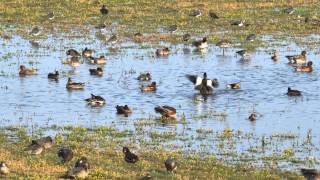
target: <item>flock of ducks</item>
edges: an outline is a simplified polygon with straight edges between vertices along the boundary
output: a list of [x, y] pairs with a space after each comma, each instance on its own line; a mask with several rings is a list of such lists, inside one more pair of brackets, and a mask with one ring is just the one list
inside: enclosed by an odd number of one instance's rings
[[[65, 54], [70, 57], [61, 63], [71, 66], [75, 68], [81, 65], [80, 57], [82, 56], [89, 64], [100, 65], [104, 65], [107, 61], [104, 56], [94, 57], [94, 50], [86, 48], [80, 54], [77, 50], [69, 49]], [[218, 87], [219, 83], [217, 79], [208, 79], [207, 74], [204, 72], [202, 77], [197, 75], [185, 75], [194, 85], [195, 90], [199, 91], [200, 95], [207, 96], [213, 94], [214, 88]], [[307, 61], [307, 51], [303, 51], [298, 55], [294, 55], [286, 56], [288, 63], [292, 65], [297, 72], [313, 72], [313, 61]], [[82, 157], [76, 161], [74, 168], [70, 169], [62, 178], [85, 178], [88, 176], [90, 167], [87, 157]], [[34, 155], [39, 155], [45, 150], [51, 148], [54, 143], [52, 137], [45, 137], [39, 139], [33, 140], [29, 146], [25, 149], [27, 153]], [[164, 119], [176, 119], [176, 108], [167, 105], [162, 106], [158, 106], [154, 108], [155, 112], [160, 113]], [[57, 153], [57, 155], [64, 163], [72, 160], [74, 155], [72, 150], [63, 146]], [[84, 99], [91, 107], [100, 107], [105, 105], [105, 100], [103, 97], [92, 94], [90, 98]], [[124, 160], [129, 163], [135, 163], [139, 160], [138, 156], [130, 151], [128, 147], [123, 147]], [[79, 90], [84, 88], [85, 83], [75, 82], [69, 77], [65, 87], [69, 90]], [[205, 37], [200, 40], [192, 42], [192, 44], [196, 49], [202, 51], [208, 48], [207, 38]], [[314, 170], [306, 169], [302, 169], [301, 172], [307, 179], [320, 179], [320, 175]], [[177, 168], [177, 161], [169, 157], [164, 164], [168, 172], [175, 172]], [[27, 69], [24, 65], [20, 65], [19, 76], [29, 76], [37, 74], [37, 69]], [[158, 89], [155, 80], [149, 84], [142, 85], [140, 88], [142, 92], [154, 92]], [[117, 113], [127, 116], [133, 112], [128, 105], [121, 106], [117, 105], [116, 107]], [[155, 51], [156, 56], [167, 56], [171, 53], [169, 47], [164, 47]], [[227, 40], [221, 40], [215, 45], [222, 48], [224, 54], [225, 49], [231, 47], [231, 42]], [[141, 73], [136, 79], [140, 81], [152, 81], [151, 72], [146, 73]], [[252, 54], [249, 50], [244, 49], [236, 52], [236, 54], [241, 56], [244, 59], [250, 59]], [[89, 69], [90, 75], [97, 76], [103, 76], [103, 71], [102, 67], [98, 67], [95, 69]], [[8, 174], [10, 171], [5, 162], [0, 162], [0, 174]], [[288, 86], [287, 95], [290, 96], [300, 96], [302, 95], [301, 91], [292, 89]], [[56, 71], [48, 74], [48, 78], [53, 80], [58, 81], [60, 72]], [[227, 89], [240, 89], [242, 85], [239, 82], [233, 83], [227, 85]], [[238, 26], [247, 26], [245, 20], [237, 20], [231, 22], [231, 25]], [[105, 5], [103, 5], [100, 10], [101, 15], [108, 15], [109, 11]], [[198, 17], [202, 15], [202, 11], [196, 10], [191, 13], [190, 16]], [[278, 52], [273, 52], [271, 58], [272, 60], [276, 61], [280, 58]], [[246, 41], [253, 41], [257, 38], [255, 34], [250, 34], [246, 39]], [[257, 113], [251, 113], [248, 119], [254, 122], [257, 118]], [[215, 13], [210, 10], [209, 15], [212, 19], [217, 19], [220, 17]], [[190, 41], [191, 35], [187, 33], [182, 36], [183, 41]], [[32, 29], [31, 34], [36, 35], [40, 33], [40, 29], [37, 27]], [[285, 9], [284, 12], [291, 15], [295, 10], [291, 7]], [[54, 19], [54, 13], [52, 12], [48, 14], [48, 19]], [[136, 33], [134, 37], [142, 37], [142, 33]], [[177, 30], [177, 26], [171, 27], [172, 31]]]

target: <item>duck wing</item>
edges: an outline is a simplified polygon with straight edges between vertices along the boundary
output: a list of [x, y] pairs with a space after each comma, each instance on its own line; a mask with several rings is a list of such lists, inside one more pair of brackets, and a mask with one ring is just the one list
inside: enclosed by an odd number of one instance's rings
[[187, 78], [196, 86], [200, 85], [202, 81], [202, 78], [198, 76], [194, 75], [186, 75]]
[[176, 114], [176, 109], [170, 106], [164, 105], [166, 106], [163, 106], [164, 109], [168, 111], [175, 112]]

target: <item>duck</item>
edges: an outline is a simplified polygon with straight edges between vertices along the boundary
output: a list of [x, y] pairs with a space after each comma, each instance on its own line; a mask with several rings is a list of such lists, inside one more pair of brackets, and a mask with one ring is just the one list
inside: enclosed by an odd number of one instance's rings
[[34, 140], [37, 144], [41, 145], [44, 149], [48, 149], [52, 147], [54, 143], [52, 138], [49, 136], [45, 137], [44, 137]]
[[87, 46], [82, 52], [82, 56], [86, 58], [89, 58], [93, 56], [94, 52], [92, 49], [88, 49]]
[[48, 79], [56, 80], [56, 82], [59, 78], [59, 73], [60, 72], [56, 71], [53, 73], [49, 73], [48, 75]]
[[277, 61], [279, 59], [279, 55], [276, 51], [272, 53], [271, 58], [273, 61]]
[[207, 73], [205, 72], [202, 77], [195, 75], [186, 75], [187, 78], [195, 85], [195, 89], [198, 90], [199, 90], [200, 94], [205, 95], [211, 95], [213, 93], [213, 89], [214, 87], [218, 87], [219, 83], [217, 79], [212, 79], [214, 80], [207, 79]]
[[103, 15], [107, 15], [109, 12], [109, 10], [105, 7], [107, 6], [103, 5], [102, 6], [100, 9], [100, 13]]
[[303, 50], [300, 55], [290, 55], [285, 57], [288, 59], [288, 60], [290, 64], [301, 64], [306, 63], [306, 59], [307, 51]]
[[241, 87], [241, 86], [240, 82], [236, 83], [232, 83], [227, 85], [227, 88], [230, 89], [240, 89]]
[[253, 42], [256, 38], [256, 34], [250, 34], [246, 37], [246, 41], [248, 41]]
[[37, 74], [37, 70], [35, 69], [29, 69], [24, 66], [25, 65], [20, 65], [20, 68], [19, 75], [22, 76], [36, 75]]
[[142, 81], [150, 81], [152, 78], [150, 73], [148, 72], [146, 73], [140, 73], [140, 74], [137, 78], [137, 80]]
[[313, 62], [312, 61], [308, 61], [307, 65], [304, 65], [295, 67], [295, 70], [298, 72], [312, 72], [313, 71], [312, 64], [313, 66]]
[[40, 42], [37, 40], [30, 40], [29, 42], [33, 48], [39, 48], [40, 46]]
[[91, 105], [93, 107], [100, 107], [104, 105], [105, 105], [105, 99], [101, 96], [96, 96], [98, 95], [91, 94], [91, 98], [90, 98], [84, 100], [87, 101], [89, 105]]
[[103, 69], [100, 67], [95, 68], [97, 69], [89, 69], [90, 75], [101, 76], [103, 75]]
[[73, 151], [71, 149], [64, 147], [62, 147], [62, 149], [61, 147], [57, 153], [58, 157], [64, 162], [68, 162], [68, 161], [72, 160], [73, 156]]
[[113, 43], [117, 42], [118, 38], [117, 35], [112, 35], [107, 41], [107, 43]]
[[155, 92], [156, 90], [156, 82], [152, 82], [151, 84], [144, 86], [143, 84], [140, 89], [141, 89], [142, 92]]
[[236, 53], [242, 57], [243, 58], [248, 58], [253, 54], [249, 51], [244, 49], [244, 50], [237, 51]]
[[301, 96], [301, 91], [297, 90], [294, 90], [289, 87], [288, 88], [287, 95], [290, 96]]
[[123, 147], [123, 151], [124, 155], [125, 155], [124, 160], [129, 163], [135, 163], [139, 160], [138, 156], [131, 152], [128, 147]]
[[305, 178], [307, 180], [320, 180], [320, 176], [319, 172], [315, 169], [305, 169], [303, 168], [300, 170], [302, 174]]
[[61, 63], [66, 64], [67, 64], [75, 68], [76, 67], [80, 66], [80, 64], [79, 57], [75, 56], [71, 56], [73, 57], [69, 58]]
[[144, 36], [142, 33], [138, 32], [134, 34], [134, 36], [135, 40], [139, 41], [143, 40]]
[[219, 19], [219, 17], [214, 11], [210, 10], [209, 13], [209, 17], [213, 19]]
[[36, 27], [33, 27], [29, 34], [35, 36], [37, 36], [41, 34], [41, 31], [39, 27], [38, 26], [34, 26]]
[[161, 114], [162, 116], [162, 118], [167, 119], [176, 119], [176, 109], [170, 106], [165, 105], [163, 106], [158, 106], [154, 108], [156, 112]]
[[285, 12], [283, 13], [290, 14], [294, 14], [292, 13], [296, 10], [292, 7], [288, 7], [283, 10]]
[[88, 177], [89, 173], [89, 169], [90, 167], [87, 158], [83, 157], [81, 157], [75, 164], [74, 168], [73, 168], [67, 172], [68, 173], [60, 178], [75, 179], [84, 179]]
[[200, 17], [202, 14], [201, 10], [193, 10], [190, 14], [190, 16], [196, 17]]
[[164, 47], [166, 48], [158, 49], [156, 51], [156, 55], [159, 56], [168, 56], [170, 52], [170, 51], [168, 47]]
[[182, 40], [186, 42], [190, 40], [191, 36], [189, 33], [187, 33], [182, 36]]
[[178, 164], [176, 160], [171, 158], [170, 158], [166, 160], [165, 163], [164, 162], [166, 168], [168, 172], [172, 173], [177, 170], [177, 166]]
[[237, 26], [241, 27], [245, 25], [245, 20], [234, 20], [236, 21], [232, 21], [231, 24], [231, 25], [236, 26]]
[[196, 48], [200, 49], [204, 49], [208, 47], [207, 39], [205, 36], [203, 39], [198, 41], [194, 41], [193, 44]]
[[85, 84], [84, 83], [72, 82], [71, 78], [69, 77], [67, 82], [66, 87], [68, 90], [78, 90], [83, 89]]
[[128, 116], [128, 114], [132, 113], [132, 111], [129, 107], [128, 105], [120, 106], [118, 105], [116, 106], [117, 114], [122, 114], [126, 116]]
[[176, 25], [172, 25], [167, 28], [167, 29], [170, 33], [174, 33], [178, 31], [178, 26]]
[[257, 115], [254, 111], [253, 114], [252, 112], [248, 118], [250, 121], [256, 121], [257, 119]]
[[43, 152], [44, 148], [44, 147], [37, 142], [38, 141], [32, 140], [31, 144], [27, 146], [27, 148], [25, 150], [28, 154], [37, 155], [41, 154]]
[[0, 162], [0, 174], [6, 174], [10, 173], [10, 169], [9, 168], [5, 162]]
[[66, 54], [69, 56], [76, 57], [80, 57], [80, 53], [74, 49], [70, 49], [66, 51]]
[[101, 56], [97, 58], [90, 57], [89, 60], [91, 64], [96, 64], [101, 65], [106, 64], [106, 60], [105, 56], [101, 55], [103, 56]]
[[55, 16], [54, 12], [50, 12], [47, 14], [47, 18], [50, 20], [52, 20], [56, 17]]
[[232, 43], [231, 45], [231, 41], [227, 40], [223, 39], [225, 40], [222, 40], [216, 43], [216, 47], [217, 46], [223, 49], [223, 54], [224, 56], [225, 49], [231, 47]]

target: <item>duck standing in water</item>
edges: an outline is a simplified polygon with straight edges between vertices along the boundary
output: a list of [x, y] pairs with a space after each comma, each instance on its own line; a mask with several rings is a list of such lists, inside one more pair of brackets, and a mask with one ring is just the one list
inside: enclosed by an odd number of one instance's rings
[[285, 57], [288, 59], [288, 60], [290, 64], [301, 64], [306, 63], [306, 59], [307, 53], [306, 51], [302, 51], [300, 55], [290, 55]]
[[246, 59], [247, 58], [251, 58], [249, 57], [253, 54], [247, 50], [242, 50], [235, 52], [243, 58]]
[[20, 65], [20, 69], [19, 74], [21, 76], [25, 76], [36, 75], [37, 74], [37, 70], [35, 69], [29, 69], [24, 66], [25, 65]]
[[218, 87], [219, 84], [217, 79], [212, 79], [214, 80], [207, 79], [207, 73], [204, 73], [203, 76], [203, 78], [200, 77], [195, 75], [187, 75], [187, 78], [195, 85], [195, 89], [198, 90], [199, 90], [200, 94], [205, 96], [206, 95], [211, 95], [213, 93], [213, 89], [214, 87]]
[[288, 88], [287, 95], [290, 96], [301, 96], [301, 91], [297, 90], [294, 90], [289, 87]]
[[132, 113], [132, 111], [129, 107], [128, 105], [120, 106], [118, 105], [116, 106], [117, 114], [122, 114], [126, 116], [127, 118], [128, 114]]
[[176, 109], [170, 106], [164, 105], [166, 106], [159, 106], [155, 107], [155, 110], [156, 112], [161, 114], [163, 119], [176, 119]]
[[207, 39], [205, 36], [203, 39], [198, 41], [194, 41], [193, 44], [197, 49], [204, 49], [208, 47]]
[[79, 90], [83, 89], [85, 84], [84, 83], [72, 82], [71, 78], [69, 77], [67, 82], [66, 87], [68, 90]]
[[311, 61], [310, 61], [306, 64], [308, 65], [304, 65], [295, 67], [295, 71], [300, 72], [312, 72], [313, 71], [313, 67], [312, 66], [313, 62]]
[[139, 160], [138, 156], [131, 152], [128, 147], [123, 147], [123, 151], [124, 155], [125, 155], [124, 160], [129, 163], [135, 163]]

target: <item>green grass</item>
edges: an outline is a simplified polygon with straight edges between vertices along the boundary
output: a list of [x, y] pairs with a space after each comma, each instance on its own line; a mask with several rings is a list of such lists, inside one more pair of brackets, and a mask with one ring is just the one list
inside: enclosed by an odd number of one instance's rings
[[[151, 176], [155, 179], [223, 179], [302, 179], [302, 177], [294, 173], [286, 172], [281, 172], [277, 170], [256, 169], [240, 165], [228, 166], [221, 164], [214, 156], [186, 155], [180, 151], [169, 151], [163, 148], [151, 148], [147, 146], [138, 146], [122, 138], [118, 135], [125, 133], [108, 127], [87, 128], [67, 126], [69, 127], [56, 127], [59, 133], [55, 136], [55, 145], [50, 149], [38, 156], [30, 155], [26, 154], [23, 149], [27, 146], [34, 137], [39, 137], [39, 134], [34, 134], [33, 138], [27, 135], [27, 132], [23, 129], [17, 128], [13, 128], [5, 130], [0, 133], [0, 160], [6, 162], [11, 169], [11, 173], [5, 176], [0, 177], [10, 179], [24, 178], [31, 179], [55, 179], [63, 174], [74, 165], [77, 158], [84, 156], [88, 158], [91, 165], [89, 179], [138, 179], [147, 175]], [[66, 146], [72, 148], [75, 154], [75, 158], [70, 162], [63, 164], [56, 155], [57, 149], [62, 146]], [[127, 146], [141, 158], [137, 164], [129, 164], [124, 161], [122, 151], [122, 146]], [[170, 174], [165, 171], [164, 162], [169, 157], [175, 158], [179, 162], [178, 171], [174, 174]], [[292, 150], [285, 150], [283, 156], [287, 158], [292, 156]]]

